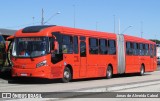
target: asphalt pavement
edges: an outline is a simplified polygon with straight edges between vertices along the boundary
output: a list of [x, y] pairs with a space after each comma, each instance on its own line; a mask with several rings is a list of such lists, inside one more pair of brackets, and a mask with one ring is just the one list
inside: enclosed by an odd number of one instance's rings
[[[22, 78], [16, 79], [11, 78], [10, 71], [6, 71], [0, 74], [0, 92], [45, 92], [70, 92], [75, 94], [79, 94], [75, 92], [82, 92], [82, 94], [83, 95], [77, 96], [81, 98], [85, 97], [84, 92], [90, 92], [88, 93], [95, 92], [141, 92], [160, 92], [160, 80], [159, 76], [160, 72], [160, 66], [158, 66], [157, 71], [153, 72], [145, 73], [145, 75], [143, 76], [139, 76], [135, 74], [134, 74], [114, 75], [112, 79], [98, 78], [90, 79], [74, 80], [68, 83], [62, 83], [58, 80], [35, 79], [26, 79]], [[48, 101], [57, 100], [74, 100], [72, 99], [62, 99], [49, 98], [45, 99], [41, 99], [41, 101], [45, 101], [50, 100]], [[122, 98], [122, 100], [116, 99], [116, 101], [125, 101], [126, 99], [127, 98]], [[90, 96], [89, 94], [89, 98], [92, 98], [95, 95], [93, 94]], [[53, 97], [55, 94], [50, 93], [49, 95]], [[81, 99], [73, 99], [78, 101]], [[88, 95], [86, 98], [87, 101], [90, 99], [87, 99]], [[112, 99], [108, 98], [106, 99], [110, 99], [111, 100]], [[144, 101], [148, 101], [148, 98], [147, 100]], [[95, 97], [94, 101], [96, 99]], [[27, 101], [29, 99], [25, 100]], [[36, 100], [38, 101], [40, 99]], [[143, 101], [145, 99], [141, 100]], [[139, 100], [134, 100], [137, 101]]]

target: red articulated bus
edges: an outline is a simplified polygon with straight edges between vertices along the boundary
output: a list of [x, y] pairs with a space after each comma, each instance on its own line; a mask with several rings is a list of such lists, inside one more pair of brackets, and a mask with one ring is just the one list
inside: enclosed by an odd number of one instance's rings
[[134, 73], [138, 73], [142, 75], [146, 72], [151, 72], [156, 70], [157, 66], [156, 49], [156, 45], [154, 42], [140, 38], [126, 35], [102, 32], [85, 30], [79, 29], [60, 26], [51, 25], [46, 25], [42, 26], [33, 26], [27, 27], [16, 32], [13, 38], [12, 35], [13, 41], [11, 59], [13, 64], [12, 73], [12, 77], [33, 77], [53, 79], [57, 78], [61, 78], [63, 82], [68, 82], [72, 79], [91, 78], [98, 77], [102, 77], [111, 78], [113, 74]]

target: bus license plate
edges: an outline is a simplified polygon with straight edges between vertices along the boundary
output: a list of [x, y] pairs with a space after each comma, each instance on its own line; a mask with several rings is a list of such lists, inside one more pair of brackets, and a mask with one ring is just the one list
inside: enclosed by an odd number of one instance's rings
[[27, 76], [27, 74], [26, 73], [22, 73], [21, 76]]

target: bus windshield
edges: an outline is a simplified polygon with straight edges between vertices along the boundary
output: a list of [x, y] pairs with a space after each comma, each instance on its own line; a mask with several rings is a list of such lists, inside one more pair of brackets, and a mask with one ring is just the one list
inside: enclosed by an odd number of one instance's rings
[[44, 55], [48, 53], [49, 51], [49, 44], [48, 46], [49, 42], [49, 39], [46, 37], [34, 37], [30, 38], [15, 38], [13, 45], [12, 55], [16, 57], [35, 57]]

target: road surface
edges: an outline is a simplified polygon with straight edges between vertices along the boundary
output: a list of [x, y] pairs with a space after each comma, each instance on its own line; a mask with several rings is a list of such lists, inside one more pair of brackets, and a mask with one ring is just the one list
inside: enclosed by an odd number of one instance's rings
[[[61, 82], [57, 80], [53, 80], [29, 79], [20, 79], [16, 80], [11, 78], [6, 78], [4, 77], [0, 79], [0, 92], [44, 92], [88, 92], [160, 92], [160, 71], [154, 71], [156, 72], [145, 73], [145, 75], [143, 76], [139, 76], [135, 74], [119, 75], [115, 75], [112, 79], [98, 78], [92, 79], [74, 80], [68, 83], [61, 83]], [[114, 98], [114, 100], [119, 101], [124, 101], [128, 99], [129, 98]], [[87, 97], [86, 100], [89, 100], [88, 97], [91, 98], [95, 95], [93, 94], [92, 94], [88, 96], [84, 95], [80, 96], [81, 98], [83, 97]], [[62, 100], [81, 100], [79, 99], [59, 99]], [[56, 100], [53, 98], [54, 99], [47, 98], [49, 99], [44, 99], [41, 101], [46, 100]], [[97, 101], [99, 99], [94, 98], [93, 100]], [[149, 100], [149, 98], [148, 97], [145, 101]], [[134, 99], [130, 101], [133, 101], [137, 98], [134, 98]], [[160, 97], [160, 94], [157, 96]], [[110, 99], [110, 100], [112, 99], [108, 98], [106, 99]], [[145, 98], [142, 99], [142, 100], [143, 101]], [[157, 100], [158, 101], [156, 98], [155, 101]]]

